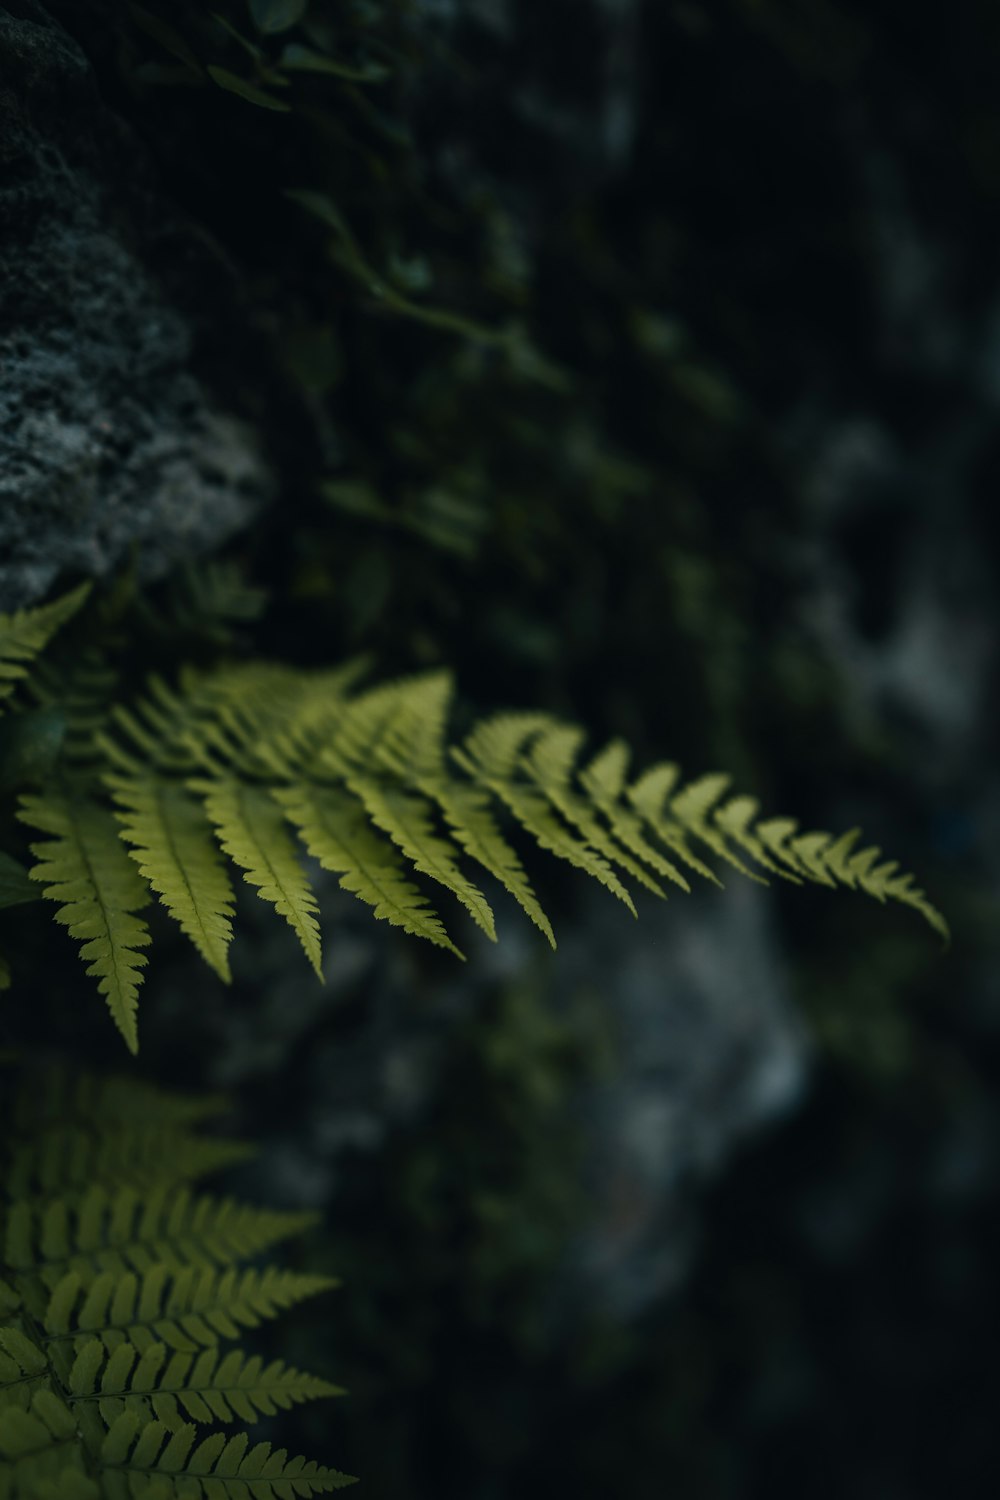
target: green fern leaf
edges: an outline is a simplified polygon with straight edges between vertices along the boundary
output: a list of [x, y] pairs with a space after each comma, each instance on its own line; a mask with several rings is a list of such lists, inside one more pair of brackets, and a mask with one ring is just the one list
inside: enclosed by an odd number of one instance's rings
[[13, 1404], [0, 1411], [0, 1495], [6, 1500], [104, 1500], [96, 1482], [87, 1474], [85, 1457], [73, 1415], [67, 1405], [47, 1387], [34, 1391], [27, 1411]]
[[579, 772], [581, 783], [593, 804], [605, 818], [618, 841], [640, 859], [686, 892], [691, 890], [690, 884], [674, 863], [667, 859], [649, 843], [643, 832], [641, 820], [621, 800], [625, 791], [627, 770], [630, 756], [624, 741], [614, 740]]
[[635, 914], [635, 908], [630, 895], [604, 858], [583, 840], [575, 836], [553, 810], [546, 796], [524, 778], [523, 755], [533, 739], [552, 726], [552, 720], [546, 715], [525, 714], [496, 716], [479, 725], [466, 740], [463, 749], [453, 748], [452, 756], [465, 771], [506, 805], [517, 820], [541, 847], [590, 874], [615, 895]]
[[510, 892], [554, 948], [554, 934], [516, 854], [503, 837], [490, 809], [489, 799], [478, 787], [449, 775], [445, 755], [445, 732], [453, 685], [450, 673], [434, 672], [400, 685], [395, 710], [389, 719], [375, 752], [381, 765], [414, 787], [439, 807], [457, 843]]
[[854, 850], [861, 833], [856, 828], [838, 838], [823, 832], [797, 834], [797, 824], [791, 819], [770, 819], [754, 823], [759, 804], [749, 796], [730, 799], [714, 816], [721, 830], [769, 872], [800, 883], [803, 879], [830, 887], [840, 885], [860, 889], [883, 903], [891, 899], [914, 908], [947, 943], [951, 940], [948, 924], [922, 891], [915, 887], [912, 876], [900, 873], [897, 862], [879, 862], [881, 851], [876, 848]]
[[120, 671], [104, 645], [84, 648], [56, 667], [41, 661], [27, 685], [33, 699], [39, 704], [37, 734], [44, 748], [46, 734], [63, 763], [86, 771], [100, 757], [97, 737], [105, 724], [120, 684]]
[[371, 775], [380, 745], [397, 710], [406, 685], [393, 683], [380, 687], [355, 700], [341, 715], [337, 735], [321, 759], [324, 769], [343, 778], [349, 790], [360, 800], [373, 824], [387, 834], [415, 869], [454, 893], [490, 939], [496, 941], [494, 916], [486, 899], [455, 863], [452, 846], [435, 831], [431, 803], [395, 779]]
[[53, 602], [39, 607], [20, 610], [12, 614], [0, 614], [0, 703], [9, 698], [18, 683], [27, 676], [29, 667], [58, 629], [76, 613], [89, 595], [91, 584], [84, 584]]
[[184, 789], [161, 778], [112, 776], [107, 779], [117, 804], [122, 839], [134, 846], [128, 851], [144, 877], [214, 971], [227, 983], [230, 977], [227, 949], [232, 937], [233, 894], [202, 807]]
[[110, 1189], [125, 1186], [139, 1187], [195, 1180], [247, 1159], [253, 1149], [242, 1142], [207, 1139], [153, 1123], [136, 1123], [126, 1130], [117, 1125], [107, 1130], [85, 1131], [78, 1124], [47, 1129], [23, 1143], [13, 1143], [8, 1160], [7, 1171], [11, 1193], [36, 1202], [53, 1197], [68, 1197], [94, 1186]]
[[311, 786], [301, 781], [288, 788], [278, 788], [273, 795], [304, 842], [307, 851], [324, 868], [340, 875], [340, 885], [374, 908], [375, 916], [458, 954], [439, 919], [417, 887], [405, 878], [403, 865], [385, 842], [374, 833], [356, 801], [334, 787]]
[[[207, 673], [185, 672], [176, 689], [153, 677], [138, 705], [113, 713], [113, 732], [101, 739], [131, 854], [221, 974], [230, 933], [232, 899], [220, 880], [204, 901], [191, 875], [217, 868], [208, 860], [213, 837], [295, 930], [318, 973], [320, 957], [316, 903], [280, 814], [293, 825], [310, 854], [386, 921], [458, 952], [410, 871], [427, 876], [454, 893], [489, 937], [495, 937], [492, 907], [459, 863], [467, 854], [510, 892], [551, 943], [552, 927], [496, 815], [503, 809], [536, 844], [589, 874], [635, 911], [618, 869], [662, 897], [661, 877], [688, 891], [692, 874], [719, 884], [711, 857], [758, 881], [777, 874], [795, 883], [847, 885], [913, 906], [941, 932], [944, 921], [908, 878], [824, 834], [802, 834], [791, 819], [760, 819], [754, 799], [727, 795], [728, 777], [710, 774], [681, 785], [677, 766], [658, 764], [627, 785], [628, 751], [618, 740], [578, 767], [584, 732], [544, 714], [499, 714], [479, 724], [459, 748], [445, 741], [452, 688], [449, 673], [431, 672], [349, 695], [359, 664], [317, 673], [258, 661]], [[196, 849], [180, 856], [162, 809], [150, 816], [150, 795], [187, 817], [191, 810], [177, 777], [203, 802], [212, 831], [199, 824]]]
[[[219, 1343], [334, 1283], [268, 1268], [237, 1269], [237, 1264], [311, 1221], [309, 1216], [270, 1213], [161, 1184], [110, 1192], [97, 1182], [105, 1148], [124, 1160], [141, 1160], [144, 1131], [169, 1132], [199, 1113], [196, 1105], [133, 1082], [130, 1087], [88, 1079], [65, 1091], [66, 1117], [59, 1117], [56, 1102], [67, 1071], [34, 1068], [0, 1094], [0, 1112], [15, 1128], [0, 1135], [0, 1500], [219, 1500], [288, 1500], [288, 1496], [326, 1493], [349, 1482], [349, 1477], [228, 1433], [210, 1431], [213, 1423], [252, 1422], [303, 1402], [340, 1393], [329, 1381]], [[41, 1206], [23, 1191], [38, 1181], [67, 1178], [74, 1184], [90, 1162], [96, 1170], [86, 1189], [70, 1200], [54, 1199]], [[126, 1141], [111, 1149], [104, 1126], [114, 1116]], [[136, 1108], [145, 1094], [154, 1118], [146, 1123]], [[177, 1150], [190, 1158], [198, 1143], [189, 1137]], [[71, 1152], [69, 1165], [58, 1165], [59, 1143]], [[74, 1130], [85, 1140], [80, 1154], [69, 1143]], [[210, 1425], [199, 1441], [189, 1420]], [[1, 1059], [5, 1085], [11, 1083], [10, 1061]], [[218, 1109], [210, 1099], [200, 1113]]]
[[421, 790], [438, 804], [456, 840], [468, 855], [484, 867], [513, 897], [554, 948], [556, 944], [552, 927], [528, 879], [517, 855], [503, 836], [491, 812], [488, 799], [477, 787], [442, 778], [425, 778], [420, 781]]
[[322, 978], [321, 950], [316, 901], [285, 827], [281, 807], [265, 789], [248, 786], [233, 779], [210, 781], [202, 779], [191, 782], [191, 789], [203, 795], [205, 807], [225, 852], [245, 873], [245, 879], [258, 889], [261, 898], [272, 903], [293, 929], [317, 975]]
[[0, 1326], [0, 1410], [14, 1405], [24, 1410], [30, 1406], [34, 1393], [39, 1389], [48, 1386], [49, 1366], [43, 1350], [14, 1325]]
[[726, 774], [710, 773], [687, 783], [669, 799], [669, 815], [687, 833], [703, 844], [714, 854], [728, 863], [748, 878], [759, 879], [734, 852], [719, 830], [714, 818], [710, 819], [719, 801], [729, 786], [731, 778]]
[[92, 1278], [70, 1271], [54, 1285], [40, 1320], [51, 1342], [75, 1341], [81, 1336], [98, 1337], [110, 1352], [126, 1341], [142, 1352], [153, 1343], [162, 1343], [172, 1349], [189, 1351], [218, 1345], [222, 1339], [238, 1339], [241, 1328], [253, 1328], [309, 1298], [339, 1286], [336, 1278], [298, 1273], [269, 1266], [262, 1269], [212, 1268], [155, 1263], [141, 1274], [104, 1272]]
[[0, 909], [31, 902], [40, 898], [36, 885], [32, 883], [28, 873], [19, 863], [6, 853], [0, 851]]
[[761, 835], [765, 825], [753, 826], [759, 811], [759, 804], [756, 799], [746, 796], [736, 796], [714, 811], [714, 821], [722, 834], [751, 856], [756, 863], [770, 873], [788, 879], [800, 879], [804, 873], [800, 864], [786, 850], [782, 853], [780, 845], [769, 850], [767, 842]]
[[665, 763], [647, 769], [626, 791], [626, 799], [662, 842], [685, 865], [706, 880], [722, 885], [714, 871], [699, 858], [691, 848], [686, 831], [667, 811], [666, 800], [679, 778], [679, 769], [676, 765]]
[[254, 775], [292, 781], [302, 774], [312, 777], [323, 748], [329, 744], [343, 716], [346, 690], [364, 668], [364, 659], [353, 659], [337, 669], [298, 673], [275, 666], [245, 668], [246, 681], [235, 678], [236, 692], [227, 684], [217, 711], [223, 716], [236, 750], [227, 763], [244, 775], [252, 767]]
[[881, 851], [874, 847], [862, 851], [852, 857], [848, 866], [853, 883], [880, 901], [894, 900], [910, 906], [921, 914], [940, 935], [946, 943], [950, 942], [950, 931], [947, 923], [921, 890], [915, 888], [912, 875], [898, 873], [899, 865], [893, 861], [877, 862]]
[[7, 1065], [15, 1065], [23, 1083], [19, 1088], [4, 1092], [3, 1135], [9, 1148], [18, 1137], [32, 1137], [50, 1126], [68, 1128], [71, 1124], [85, 1131], [101, 1132], [136, 1125], [170, 1127], [176, 1130], [203, 1122], [230, 1109], [230, 1102], [224, 1095], [182, 1095], [168, 1092], [127, 1075], [105, 1077], [81, 1071], [76, 1064], [47, 1062], [38, 1068], [14, 1058]]
[[348, 773], [345, 783], [363, 805], [372, 822], [386, 834], [416, 869], [455, 894], [490, 940], [497, 940], [492, 909], [478, 888], [464, 876], [453, 857], [451, 845], [435, 833], [428, 800], [407, 791], [383, 785], [372, 778], [358, 773]]
[[286, 1500], [287, 1495], [310, 1496], [329, 1493], [355, 1482], [352, 1477], [299, 1458], [288, 1461], [285, 1449], [274, 1450], [268, 1442], [250, 1447], [246, 1433], [228, 1439], [217, 1433], [196, 1444], [196, 1428], [188, 1423], [172, 1433], [161, 1421], [144, 1421], [133, 1411], [124, 1411], [109, 1429], [101, 1456], [103, 1470], [119, 1470], [131, 1477], [160, 1477], [177, 1486], [162, 1493], [180, 1498], [203, 1496], [208, 1500]]
[[[174, 1432], [187, 1421], [200, 1423], [245, 1421], [251, 1423], [301, 1402], [343, 1394], [341, 1389], [317, 1377], [300, 1372], [278, 1360], [265, 1364], [264, 1359], [234, 1350], [223, 1355], [216, 1347], [193, 1352], [171, 1350], [163, 1343], [149, 1343], [142, 1352], [128, 1343], [119, 1343], [110, 1355], [100, 1340], [93, 1339], [79, 1348], [69, 1375], [68, 1387], [74, 1401], [96, 1400], [106, 1421], [114, 1420], [124, 1405], [152, 1414]], [[43, 1355], [40, 1367], [47, 1368]]]
[[159, 1263], [179, 1270], [188, 1266], [215, 1269], [254, 1259], [274, 1244], [313, 1225], [314, 1215], [258, 1209], [210, 1195], [194, 1196], [188, 1188], [160, 1184], [143, 1193], [128, 1187], [111, 1191], [93, 1186], [73, 1201], [55, 1200], [42, 1206], [16, 1199], [3, 1216], [0, 1258], [13, 1272], [37, 1274], [51, 1290], [69, 1271], [90, 1278], [106, 1273], [146, 1272]]
[[114, 820], [103, 807], [79, 795], [23, 796], [17, 816], [28, 825], [52, 836], [47, 841], [30, 845], [38, 863], [30, 870], [31, 878], [44, 884], [43, 896], [61, 903], [55, 917], [82, 943], [81, 956], [89, 962], [86, 973], [98, 979], [98, 989], [105, 997], [113, 1019], [133, 1054], [138, 1046], [136, 1018], [137, 993], [146, 959], [138, 950], [150, 942], [146, 924], [134, 914], [148, 903], [148, 892], [118, 837]]
[[585, 739], [585, 732], [575, 727], [557, 724], [548, 728], [531, 743], [525, 762], [526, 769], [536, 784], [568, 824], [576, 828], [588, 845], [613, 863], [617, 863], [654, 894], [664, 897], [663, 889], [646, 871], [640, 863], [629, 854], [601, 827], [589, 801], [575, 793], [571, 786], [571, 779], [579, 750]]

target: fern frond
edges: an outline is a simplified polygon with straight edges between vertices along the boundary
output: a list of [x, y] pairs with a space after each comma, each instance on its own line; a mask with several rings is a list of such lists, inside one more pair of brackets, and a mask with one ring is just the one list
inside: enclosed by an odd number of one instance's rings
[[23, 609], [10, 614], [0, 614], [0, 704], [10, 696], [19, 682], [26, 678], [29, 667], [59, 628], [69, 620], [83, 604], [89, 594], [91, 586], [88, 582], [56, 600], [39, 607]]
[[721, 886], [720, 881], [711, 868], [705, 864], [691, 848], [686, 831], [671, 815], [665, 804], [670, 792], [679, 780], [679, 769], [676, 765], [665, 763], [650, 768], [628, 787], [625, 794], [629, 804], [678, 860], [703, 878]]
[[35, 1201], [61, 1196], [68, 1198], [95, 1185], [109, 1190], [125, 1186], [142, 1187], [162, 1183], [193, 1181], [247, 1159], [253, 1149], [243, 1142], [205, 1138], [153, 1123], [134, 1122], [127, 1129], [117, 1124], [108, 1129], [88, 1131], [76, 1124], [51, 1128], [12, 1146], [6, 1167], [11, 1194]]
[[212, 674], [183, 671], [177, 690], [155, 675], [148, 680], [146, 694], [129, 707], [117, 706], [111, 716], [112, 732], [102, 736], [102, 745], [111, 763], [130, 773], [145, 767], [169, 774], [209, 772], [255, 778], [292, 775], [314, 757], [320, 746], [328, 741], [346, 690], [364, 668], [364, 659], [354, 659], [334, 669], [305, 673], [265, 662], [246, 663]]
[[93, 1186], [71, 1202], [56, 1200], [42, 1206], [14, 1199], [0, 1222], [3, 1263], [16, 1272], [37, 1274], [50, 1289], [70, 1270], [91, 1278], [105, 1271], [143, 1273], [160, 1263], [179, 1270], [187, 1266], [214, 1269], [251, 1260], [280, 1241], [313, 1225], [314, 1215], [259, 1209], [208, 1194], [195, 1196], [186, 1188], [160, 1184], [143, 1193], [129, 1187], [112, 1191]]
[[120, 685], [120, 670], [105, 646], [90, 646], [74, 654], [69, 661], [54, 665], [42, 660], [27, 684], [27, 691], [44, 712], [55, 717], [59, 730], [59, 753], [62, 761], [78, 769], [90, 767], [100, 755], [97, 738], [103, 728]]
[[33, 1392], [28, 1409], [13, 1405], [0, 1410], [0, 1500], [106, 1500], [97, 1483], [90, 1475], [74, 1416], [67, 1405], [47, 1385]]
[[232, 937], [233, 893], [202, 806], [186, 790], [160, 777], [142, 776], [134, 777], [110, 776], [107, 780], [117, 805], [122, 839], [132, 846], [128, 851], [155, 892], [212, 969], [227, 983], [230, 977], [227, 949]]
[[27, 1409], [36, 1390], [47, 1385], [49, 1372], [48, 1362], [44, 1351], [13, 1324], [0, 1327], [0, 1410], [12, 1405]]
[[77, 1341], [81, 1336], [98, 1337], [110, 1352], [126, 1341], [142, 1352], [152, 1343], [162, 1343], [172, 1349], [189, 1351], [218, 1345], [221, 1340], [238, 1338], [242, 1328], [253, 1328], [309, 1298], [339, 1286], [335, 1278], [293, 1272], [269, 1266], [262, 1269], [212, 1268], [155, 1263], [142, 1273], [108, 1271], [89, 1278], [75, 1271], [66, 1273], [53, 1288], [39, 1320], [50, 1342]]
[[0, 850], [0, 909], [31, 902], [39, 899], [39, 893], [36, 885], [31, 880], [27, 871], [15, 859]]
[[180, 1095], [125, 1075], [105, 1077], [81, 1071], [75, 1064], [48, 1062], [37, 1068], [14, 1057], [8, 1060], [0, 1059], [0, 1066], [15, 1066], [22, 1081], [19, 1087], [4, 1091], [2, 1127], [4, 1142], [9, 1149], [18, 1138], [36, 1135], [47, 1127], [75, 1125], [83, 1129], [97, 1131], [137, 1125], [188, 1128], [227, 1111], [231, 1102], [223, 1095]]
[[155, 609], [140, 595], [138, 601], [139, 613], [154, 630], [174, 641], [180, 633], [224, 648], [230, 645], [239, 632], [240, 626], [259, 619], [269, 598], [266, 590], [249, 582], [242, 568], [234, 562], [209, 559], [181, 568], [176, 574], [165, 607], [161, 610]]
[[512, 824], [534, 843], [597, 880], [635, 913], [623, 875], [663, 897], [666, 881], [687, 892], [694, 876], [720, 884], [713, 864], [726, 863], [746, 878], [851, 887], [914, 907], [943, 936], [947, 926], [922, 892], [890, 862], [825, 833], [801, 834], [791, 819], [760, 819], [754, 799], [729, 794], [729, 777], [713, 773], [683, 783], [677, 765], [659, 763], [628, 783], [628, 749], [616, 740], [587, 761], [582, 730], [543, 713], [502, 713], [478, 723], [460, 745], [448, 745], [451, 676], [435, 671], [351, 694], [360, 664], [318, 673], [258, 661], [203, 674], [187, 672], [175, 688], [154, 677], [136, 706], [114, 710], [111, 729], [99, 738], [122, 835], [138, 868], [218, 973], [225, 975], [232, 920], [232, 894], [212, 855], [218, 845], [293, 928], [318, 974], [321, 966], [317, 904], [285, 824], [290, 822], [310, 854], [386, 921], [459, 953], [417, 879], [422, 876], [454, 894], [488, 937], [496, 937], [492, 906], [463, 866], [471, 858], [508, 890], [551, 943], [552, 928], [506, 830]]
[[669, 798], [668, 817], [687, 834], [699, 842], [713, 854], [731, 865], [743, 875], [753, 879], [757, 878], [734, 852], [723, 835], [717, 820], [716, 807], [729, 786], [731, 778], [726, 774], [710, 773], [685, 784]]
[[524, 773], [524, 756], [532, 741], [554, 723], [547, 715], [525, 714], [496, 716], [479, 725], [466, 739], [463, 748], [451, 751], [458, 765], [507, 806], [515, 818], [540, 846], [595, 878], [622, 901], [635, 915], [635, 907], [631, 897], [602, 855], [573, 833], [554, 811], [548, 799]]
[[371, 827], [356, 801], [337, 788], [299, 783], [287, 788], [277, 788], [273, 794], [310, 854], [325, 869], [340, 875], [340, 885], [374, 908], [375, 916], [458, 954], [441, 923], [418, 888], [405, 878], [405, 866]]
[[189, 669], [181, 673], [179, 690], [172, 689], [155, 673], [147, 679], [146, 694], [130, 706], [115, 704], [109, 713], [107, 727], [96, 736], [96, 742], [111, 767], [126, 774], [159, 773], [192, 773], [198, 763], [187, 739], [188, 732], [198, 710], [199, 675]]
[[[747, 796], [735, 796], [715, 811], [715, 822], [722, 834], [749, 855], [762, 868], [775, 875], [800, 881], [808, 873], [790, 851], [774, 838], [774, 830], [765, 822], [756, 822], [760, 804], [755, 799]], [[816, 873], [815, 878], [822, 879], [823, 883], [834, 884], [829, 878]]]
[[111, 1422], [124, 1407], [149, 1412], [173, 1431], [188, 1421], [201, 1423], [245, 1421], [249, 1423], [306, 1401], [343, 1394], [342, 1388], [274, 1360], [270, 1362], [235, 1349], [224, 1354], [214, 1347], [194, 1352], [171, 1350], [163, 1343], [150, 1343], [142, 1352], [125, 1341], [109, 1353], [101, 1341], [93, 1338], [79, 1347], [68, 1378], [71, 1401], [98, 1401], [103, 1419]]
[[879, 848], [854, 849], [862, 834], [856, 828], [837, 838], [827, 832], [798, 833], [798, 824], [792, 819], [770, 819], [754, 822], [759, 807], [754, 798], [734, 797], [715, 813], [716, 822], [725, 835], [733, 839], [762, 867], [782, 878], [861, 890], [883, 903], [892, 899], [915, 909], [946, 942], [951, 939], [947, 923], [923, 892], [916, 888], [912, 876], [899, 871], [898, 862], [882, 860]]
[[414, 868], [455, 894], [490, 940], [496, 940], [495, 924], [491, 907], [476, 886], [464, 875], [454, 858], [453, 846], [435, 832], [431, 802], [399, 778], [374, 776], [373, 758], [377, 757], [401, 708], [406, 705], [407, 683], [391, 683], [367, 693], [344, 708], [334, 741], [322, 760], [323, 765], [343, 777], [349, 790], [359, 799], [375, 826], [387, 834]]
[[624, 741], [614, 740], [580, 771], [580, 781], [595, 808], [602, 814], [619, 843], [657, 872], [688, 893], [691, 885], [676, 865], [651, 845], [643, 830], [641, 821], [629, 807], [623, 803], [630, 752]]
[[381, 784], [374, 779], [357, 772], [348, 772], [345, 778], [347, 786], [363, 805], [372, 823], [388, 836], [414, 868], [454, 894], [490, 939], [496, 941], [495, 923], [491, 908], [479, 889], [464, 875], [454, 859], [451, 845], [435, 833], [429, 803], [414, 793]]
[[89, 962], [86, 973], [98, 979], [98, 989], [105, 997], [113, 1019], [131, 1051], [137, 1052], [136, 997], [146, 959], [138, 950], [150, 943], [147, 926], [134, 914], [148, 903], [148, 892], [120, 841], [114, 820], [106, 810], [83, 795], [54, 794], [22, 796], [17, 816], [28, 825], [51, 836], [47, 841], [30, 845], [38, 863], [30, 870], [31, 878], [43, 884], [43, 896], [60, 903], [55, 919], [68, 928], [72, 936], [82, 941], [81, 956]]
[[[178, 1136], [177, 1155], [190, 1161], [218, 1147], [177, 1127], [199, 1112], [192, 1103], [140, 1085], [101, 1087], [96, 1079], [66, 1090], [67, 1117], [52, 1116], [66, 1070], [31, 1069], [0, 1097], [0, 1108], [15, 1129], [0, 1133], [0, 1500], [156, 1500], [161, 1497], [244, 1500], [326, 1493], [351, 1481], [349, 1477], [236, 1435], [210, 1431], [212, 1423], [253, 1422], [306, 1401], [341, 1393], [320, 1377], [219, 1344], [336, 1282], [276, 1269], [236, 1268], [280, 1238], [310, 1224], [312, 1216], [272, 1213], [148, 1180], [165, 1169], [158, 1156], [166, 1135]], [[105, 1150], [115, 1154], [107, 1124], [114, 1115], [130, 1144], [117, 1149], [126, 1158], [149, 1130], [161, 1137], [145, 1180], [134, 1188], [112, 1192], [100, 1185]], [[32, 1188], [66, 1179], [83, 1191], [39, 1205]], [[135, 1109], [144, 1093], [157, 1119], [144, 1124]], [[0, 1058], [5, 1084], [10, 1082], [10, 1059]], [[198, 1442], [192, 1422], [210, 1425]], [[219, 1105], [211, 1099], [200, 1113], [211, 1114]]]
[[262, 899], [270, 902], [292, 927], [317, 975], [322, 978], [321, 945], [315, 897], [286, 830], [281, 808], [269, 791], [231, 779], [212, 781], [202, 779], [191, 782], [191, 788], [203, 796], [205, 808], [226, 854], [244, 871], [244, 878], [257, 889]]
[[662, 897], [663, 889], [630, 854], [601, 826], [588, 800], [574, 791], [571, 782], [579, 750], [585, 740], [585, 732], [574, 726], [556, 724], [544, 730], [531, 744], [524, 765], [528, 774], [568, 825], [576, 829], [586, 843], [611, 863], [616, 863], [654, 893]]
[[187, 1500], [286, 1500], [289, 1495], [306, 1497], [329, 1493], [355, 1482], [353, 1478], [299, 1457], [288, 1461], [286, 1449], [274, 1449], [266, 1442], [250, 1447], [246, 1433], [229, 1438], [217, 1433], [197, 1443], [197, 1429], [189, 1423], [172, 1433], [166, 1425], [155, 1420], [146, 1422], [133, 1411], [124, 1411], [110, 1427], [101, 1452], [101, 1474], [119, 1473], [132, 1484], [140, 1476], [162, 1481], [165, 1486], [148, 1494]]
[[376, 748], [377, 758], [392, 774], [414, 784], [419, 791], [438, 806], [454, 838], [467, 855], [483, 866], [517, 901], [553, 947], [556, 943], [551, 927], [516, 854], [504, 838], [491, 812], [489, 798], [477, 787], [450, 774], [445, 757], [445, 734], [453, 684], [450, 673], [434, 672], [399, 685], [397, 701]]

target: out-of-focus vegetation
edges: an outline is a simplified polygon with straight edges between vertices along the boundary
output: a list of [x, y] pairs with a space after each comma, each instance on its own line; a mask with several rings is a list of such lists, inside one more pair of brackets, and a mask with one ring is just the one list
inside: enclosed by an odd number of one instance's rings
[[[689, 1284], [624, 1324], [594, 1305], [566, 1310], [567, 1266], [593, 1215], [583, 1151], [588, 1078], [615, 1064], [613, 993], [598, 1014], [554, 1004], [537, 976], [469, 995], [439, 1030], [422, 1102], [383, 1123], [376, 1143], [340, 1124], [334, 1171], [310, 1179], [332, 1076], [307, 1066], [314, 1045], [350, 1056], [363, 983], [345, 978], [336, 1008], [292, 1024], [285, 994], [267, 1012], [275, 1039], [239, 1073], [248, 1125], [297, 1169], [300, 1197], [330, 1203], [324, 1261], [351, 1285], [330, 1324], [295, 1322], [279, 1357], [345, 1372], [334, 1443], [302, 1437], [396, 1500], [433, 1493], [483, 1500], [546, 1492], [743, 1500], [801, 1494], [885, 1499], [994, 1492], [993, 1377], [997, 1119], [996, 708], [988, 687], [995, 662], [997, 557], [990, 527], [997, 467], [1000, 42], [996, 12], [972, 0], [941, 14], [893, 4], [587, 2], [270, 4], [54, 4], [92, 58], [103, 94], [140, 132], [245, 322], [237, 360], [224, 345], [201, 350], [202, 365], [258, 423], [282, 481], [281, 503], [232, 552], [269, 596], [268, 650], [302, 665], [365, 650], [388, 672], [449, 663], [474, 709], [529, 703], [629, 738], [642, 760], [668, 749], [688, 767], [723, 766], [767, 801], [822, 827], [861, 823], [920, 876], [954, 920], [957, 952], [942, 965], [903, 919], [788, 894], [770, 916], [814, 1042], [813, 1085], [800, 1111], [733, 1163], [705, 1204], [699, 1254]], [[382, 1025], [421, 1024], [445, 980], [435, 957], [404, 961], [408, 1008]], [[149, 1062], [169, 1078], [206, 1069], [167, 1034]], [[237, 1050], [240, 1024], [197, 1000], [197, 1024]], [[87, 1026], [66, 1003], [68, 1034], [94, 1049]]]

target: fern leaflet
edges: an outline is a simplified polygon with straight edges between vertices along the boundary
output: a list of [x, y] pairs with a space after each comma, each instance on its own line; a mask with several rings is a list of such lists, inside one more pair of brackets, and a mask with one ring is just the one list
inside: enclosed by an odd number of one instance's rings
[[222, 1355], [216, 1346], [195, 1352], [171, 1350], [163, 1343], [149, 1343], [142, 1352], [126, 1341], [117, 1345], [110, 1355], [101, 1341], [93, 1338], [78, 1349], [69, 1376], [70, 1401], [96, 1400], [105, 1419], [113, 1420], [123, 1406], [149, 1412], [173, 1431], [187, 1420], [197, 1423], [252, 1421], [308, 1400], [343, 1394], [341, 1389], [319, 1378], [294, 1369], [277, 1360], [267, 1363], [259, 1356], [248, 1356], [235, 1349]]
[[245, 871], [245, 879], [257, 888], [262, 899], [271, 902], [296, 933], [309, 960], [318, 976], [322, 978], [321, 951], [316, 901], [284, 825], [281, 809], [268, 791], [227, 778], [215, 781], [197, 780], [191, 783], [192, 789], [203, 794], [205, 807], [224, 851]]
[[134, 914], [148, 904], [149, 892], [125, 851], [112, 816], [102, 806], [79, 795], [22, 796], [18, 818], [52, 837], [30, 847], [39, 862], [30, 870], [31, 878], [44, 884], [43, 896], [61, 903], [55, 917], [82, 943], [81, 956], [90, 962], [86, 972], [99, 980], [98, 989], [105, 996], [111, 1015], [131, 1052], [137, 1052], [136, 998], [145, 956], [138, 951], [150, 941], [145, 923]]
[[133, 847], [128, 851], [164, 905], [215, 972], [227, 983], [230, 978], [227, 948], [232, 937], [233, 894], [204, 810], [183, 788], [162, 778], [111, 776], [107, 779], [119, 810], [115, 814], [121, 826], [121, 837]]
[[299, 783], [274, 791], [276, 799], [311, 854], [323, 868], [341, 875], [340, 885], [374, 908], [375, 915], [437, 945], [458, 952], [418, 888], [405, 878], [402, 863], [376, 834], [355, 801], [336, 788]]
[[141, 1352], [156, 1341], [178, 1351], [217, 1346], [223, 1339], [237, 1339], [241, 1328], [252, 1328], [311, 1297], [340, 1285], [334, 1278], [297, 1273], [269, 1266], [262, 1270], [171, 1265], [156, 1262], [142, 1273], [106, 1271], [91, 1277], [72, 1270], [57, 1281], [40, 1316], [48, 1341], [70, 1341], [86, 1335], [99, 1336], [110, 1353], [125, 1341]]
[[72, 617], [83, 604], [90, 591], [90, 584], [83, 585], [47, 605], [20, 610], [12, 614], [0, 614], [0, 704], [10, 697], [19, 682], [27, 676], [29, 667], [58, 629]]

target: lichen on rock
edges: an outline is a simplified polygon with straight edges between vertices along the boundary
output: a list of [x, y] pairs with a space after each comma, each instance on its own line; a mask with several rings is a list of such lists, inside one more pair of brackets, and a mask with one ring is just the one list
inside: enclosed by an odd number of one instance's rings
[[175, 212], [159, 191], [142, 145], [100, 99], [83, 52], [41, 6], [23, 1], [0, 12], [0, 102], [4, 123], [0, 144], [0, 608], [9, 609], [39, 598], [63, 574], [105, 575], [134, 551], [140, 571], [149, 576], [217, 544], [246, 521], [271, 487], [267, 468], [251, 428], [211, 392], [197, 370], [197, 340], [211, 331], [196, 328], [172, 298], [159, 269], [179, 235]]

